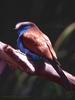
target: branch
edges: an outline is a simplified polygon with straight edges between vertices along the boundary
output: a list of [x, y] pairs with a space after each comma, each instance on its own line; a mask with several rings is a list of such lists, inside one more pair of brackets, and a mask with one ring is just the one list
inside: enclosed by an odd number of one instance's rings
[[[5, 62], [11, 66], [11, 67], [15, 69], [19, 69], [29, 74], [33, 75], [37, 75], [41, 77], [43, 77], [50, 80], [51, 81], [52, 81], [62, 86], [63, 86], [63, 83], [61, 82], [63, 82], [58, 74], [52, 66], [46, 61], [42, 62], [37, 62], [39, 63], [35, 62], [34, 62], [23, 53], [18, 50], [17, 50], [13, 48], [9, 45], [2, 42], [0, 42], [0, 58]], [[68, 79], [71, 86], [71, 89], [74, 90], [75, 90], [75, 76], [74, 76], [71, 74], [63, 70], [64, 73]]]
[[26, 55], [18, 50], [16, 50], [7, 44], [6, 44], [2, 42], [0, 42], [0, 58], [2, 59], [9, 65], [14, 69], [20, 68], [19, 69], [28, 73], [32, 73], [36, 70], [35, 69], [31, 63], [29, 61]]

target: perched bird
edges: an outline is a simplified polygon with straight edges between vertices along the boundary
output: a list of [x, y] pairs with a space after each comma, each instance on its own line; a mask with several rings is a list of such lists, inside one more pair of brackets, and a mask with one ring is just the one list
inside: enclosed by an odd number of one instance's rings
[[31, 57], [32, 60], [34, 61], [38, 61], [46, 59], [48, 60], [51, 65], [52, 63], [52, 65], [57, 72], [60, 76], [62, 80], [65, 80], [63, 84], [65, 87], [65, 85], [69, 86], [67, 84], [69, 83], [67, 78], [63, 72], [61, 66], [61, 65], [58, 61], [56, 54], [53, 48], [50, 40], [47, 35], [44, 34], [34, 23], [30, 22], [21, 22], [17, 24], [16, 24], [15, 28], [18, 34], [17, 44], [19, 49], [24, 53]]
[[[39, 30], [39, 29], [34, 23], [30, 22], [20, 22], [22, 23], [18, 23], [15, 28], [17, 30], [19, 37], [17, 41], [18, 46], [21, 51], [29, 55], [30, 54], [31, 55], [33, 60], [38, 61], [39, 61], [39, 59], [44, 57], [47, 58], [51, 59], [52, 60], [54, 56], [55, 59], [56, 58], [57, 59], [56, 53], [55, 53], [54, 49], [53, 49], [50, 41], [48, 37]], [[52, 56], [53, 54], [53, 57]]]

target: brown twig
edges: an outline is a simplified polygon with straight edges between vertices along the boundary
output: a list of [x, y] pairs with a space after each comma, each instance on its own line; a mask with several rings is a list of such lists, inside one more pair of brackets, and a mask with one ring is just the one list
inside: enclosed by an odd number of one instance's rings
[[[37, 75], [41, 77], [43, 77], [50, 80], [51, 81], [52, 81], [62, 86], [63, 86], [63, 83], [61, 82], [63, 82], [60, 78], [60, 77], [53, 67], [46, 61], [42, 62], [34, 62], [30, 60], [32, 59], [30, 59], [23, 53], [18, 50], [17, 50], [13, 48], [9, 45], [6, 44], [2, 42], [0, 42], [0, 58], [2, 59], [13, 68], [17, 69], [18, 68], [23, 71], [28, 73], [29, 74], [33, 75]], [[63, 70], [64, 73], [68, 79], [71, 86], [71, 89], [74, 90], [75, 90], [75, 76], [74, 76], [71, 74]]]

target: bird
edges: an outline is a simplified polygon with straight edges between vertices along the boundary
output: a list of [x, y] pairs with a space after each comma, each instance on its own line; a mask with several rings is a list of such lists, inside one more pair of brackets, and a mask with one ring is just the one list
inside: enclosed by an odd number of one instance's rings
[[16, 24], [15, 29], [17, 31], [18, 35], [17, 44], [19, 49], [24, 53], [29, 56], [30, 56], [33, 61], [41, 61], [45, 59], [47, 59], [50, 64], [52, 64], [53, 67], [60, 76], [63, 82], [63, 86], [69, 87], [69, 82], [67, 78], [62, 70], [61, 66], [62, 68], [62, 66], [59, 62], [56, 54], [54, 50], [51, 42], [48, 36], [42, 32], [38, 26], [34, 23], [29, 21], [24, 21], [26, 22], [20, 22]]

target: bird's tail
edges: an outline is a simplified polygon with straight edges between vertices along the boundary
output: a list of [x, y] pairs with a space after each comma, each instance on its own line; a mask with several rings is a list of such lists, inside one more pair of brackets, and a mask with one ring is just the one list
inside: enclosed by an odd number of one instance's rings
[[71, 85], [68, 79], [64, 73], [61, 67], [63, 66], [59, 63], [59, 62], [55, 56], [54, 58], [53, 52], [52, 52], [50, 47], [47, 42], [47, 46], [49, 47], [50, 52], [52, 56], [52, 60], [50, 59], [46, 59], [49, 61], [47, 62], [51, 62], [50, 63], [59, 75], [60, 77], [60, 79], [62, 83], [63, 87], [64, 87], [69, 90], [70, 88], [71, 90]]
[[53, 57], [53, 60], [48, 59], [48, 60], [53, 67], [59, 75], [60, 77], [60, 79], [64, 88], [67, 88], [65, 89], [70, 90], [71, 89], [71, 85], [68, 79], [64, 73], [61, 67], [63, 66], [58, 62], [58, 60], [57, 59]]

